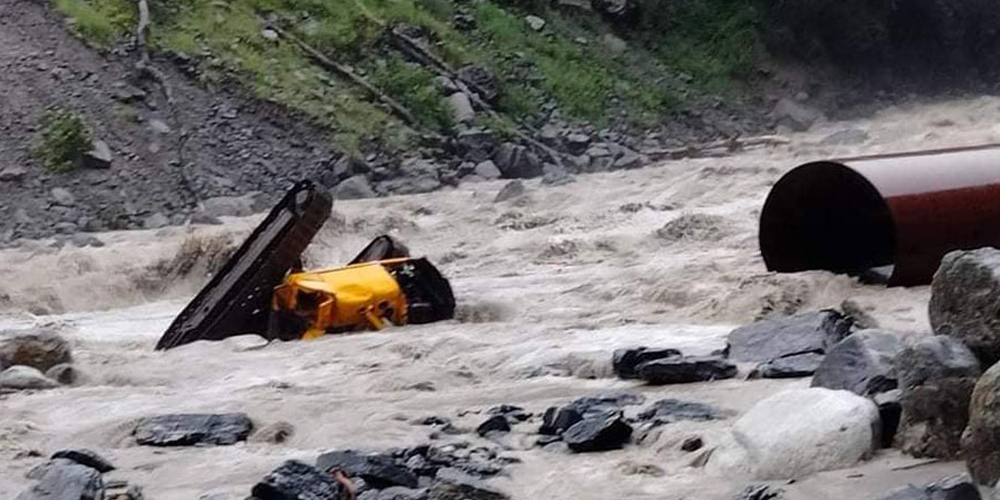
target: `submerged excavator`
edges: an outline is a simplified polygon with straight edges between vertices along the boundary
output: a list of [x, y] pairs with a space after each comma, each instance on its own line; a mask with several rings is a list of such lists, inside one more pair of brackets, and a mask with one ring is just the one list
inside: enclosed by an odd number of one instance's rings
[[217, 340], [248, 333], [261, 334], [271, 340], [313, 339], [326, 334], [380, 329], [388, 325], [420, 324], [449, 319], [454, 316], [455, 300], [448, 280], [425, 258], [411, 258], [406, 247], [388, 235], [378, 236], [344, 267], [311, 271], [302, 270], [301, 255], [330, 215], [333, 201], [328, 192], [309, 181], [300, 181], [290, 189], [221, 269], [173, 321], [156, 345], [156, 350], [165, 350], [200, 340]]

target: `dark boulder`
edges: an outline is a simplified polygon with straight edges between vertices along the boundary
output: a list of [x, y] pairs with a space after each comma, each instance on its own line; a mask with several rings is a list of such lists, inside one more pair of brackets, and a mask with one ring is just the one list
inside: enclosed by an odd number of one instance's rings
[[961, 342], [945, 336], [934, 336], [917, 341], [905, 347], [896, 359], [896, 367], [902, 394], [900, 400], [902, 412], [897, 444], [905, 452], [918, 457], [956, 458], [960, 451], [961, 436], [968, 422], [970, 399], [977, 380], [981, 372], [979, 363], [974, 354]]
[[493, 72], [481, 66], [472, 64], [461, 67], [458, 71], [458, 78], [478, 94], [480, 98], [489, 103], [495, 104], [500, 95], [500, 87], [498, 78]]
[[753, 374], [762, 378], [776, 379], [808, 377], [814, 374], [822, 362], [825, 356], [816, 352], [808, 352], [806, 353], [794, 354], [772, 360], [768, 362], [758, 365]]
[[746, 488], [736, 496], [733, 500], [781, 500], [785, 498], [783, 490], [764, 485], [753, 485]]
[[731, 332], [728, 339], [729, 358], [738, 362], [766, 363], [773, 360], [791, 355], [812, 352], [822, 354], [826, 352], [850, 333], [851, 321], [836, 311], [825, 310], [821, 311], [801, 313], [789, 316], [761, 320], [753, 324], [738, 328]]
[[633, 429], [624, 419], [621, 412], [608, 412], [603, 414], [589, 415], [566, 430], [563, 434], [563, 440], [573, 452], [586, 452], [603, 451], [621, 448], [628, 442], [632, 434]]
[[690, 402], [669, 398], [655, 402], [637, 415], [637, 420], [644, 422], [650, 422], [656, 425], [667, 424], [685, 420], [694, 421], [707, 421], [722, 418], [719, 410], [711, 406], [696, 402]]
[[[490, 160], [493, 156], [499, 144], [494, 134], [487, 130], [480, 128], [471, 128], [458, 133], [457, 140], [459, 152], [465, 160], [479, 164], [488, 161], [493, 164]], [[484, 176], [477, 167], [476, 173], [488, 179], [499, 177], [499, 173], [494, 177]], [[497, 168], [494, 163], [493, 168]]]
[[390, 456], [378, 455], [365, 455], [352, 450], [323, 453], [317, 459], [317, 468], [323, 471], [328, 471], [333, 468], [340, 468], [348, 477], [358, 477], [364, 480], [366, 484], [374, 488], [379, 489], [395, 486], [414, 488], [418, 487], [418, 477], [404, 466], [397, 464]]
[[478, 479], [455, 469], [445, 468], [438, 471], [434, 481], [428, 490], [428, 499], [433, 500], [508, 500], [508, 496], [502, 492]]
[[650, 361], [672, 357], [681, 356], [681, 352], [677, 349], [665, 348], [658, 348], [636, 347], [630, 348], [616, 349], [613, 354], [613, 358], [612, 363], [614, 372], [619, 378], [626, 379], [635, 379], [639, 377], [635, 367], [641, 364]]
[[200, 444], [227, 445], [246, 440], [253, 428], [253, 424], [245, 413], [229, 413], [227, 414], [172, 414], [156, 416], [142, 419], [135, 430], [136, 441], [142, 445], [159, 446], [188, 446]]
[[77, 449], [75, 450], [64, 450], [58, 451], [51, 456], [52, 460], [60, 458], [72, 461], [77, 463], [94, 469], [101, 473], [106, 473], [116, 468], [110, 462], [91, 450], [83, 449]]
[[531, 417], [531, 413], [526, 413], [524, 409], [515, 405], [503, 404], [498, 406], [492, 407], [487, 410], [487, 415], [501, 415], [505, 417], [509, 420], [524, 421]]
[[898, 386], [894, 360], [903, 347], [903, 343], [894, 333], [882, 330], [863, 330], [847, 337], [830, 350], [814, 375], [811, 386], [839, 390], [848, 390], [862, 396], [869, 396], [894, 389]]
[[267, 475], [252, 488], [252, 497], [258, 500], [340, 500], [344, 498], [341, 486], [326, 474], [314, 467], [298, 461], [289, 460]]
[[899, 389], [895, 389], [874, 395], [872, 399], [878, 408], [881, 426], [880, 433], [880, 445], [883, 449], [892, 447], [898, 432], [902, 414], [902, 406], [900, 400], [903, 392]]
[[492, 432], [509, 432], [511, 428], [506, 417], [501, 415], [494, 415], [483, 422], [475, 429], [480, 436], [485, 436]]
[[37, 483], [17, 496], [15, 500], [103, 500], [105, 487], [100, 472], [93, 468], [67, 460], [57, 459], [50, 463], [41, 473]]
[[632, 0], [591, 0], [591, 8], [600, 14], [605, 18], [617, 24], [632, 25], [638, 21], [639, 15], [639, 9], [637, 4]]
[[637, 367], [639, 378], [651, 384], [656, 385], [686, 383], [726, 379], [735, 377], [737, 373], [737, 367], [723, 358], [710, 356], [702, 357], [681, 356], [650, 361], [642, 364]]
[[978, 488], [970, 479], [968, 475], [961, 474], [953, 476], [946, 477], [936, 482], [920, 487], [910, 485], [894, 490], [877, 500], [982, 500]]
[[981, 248], [976, 250], [951, 252], [945, 255], [932, 281], [929, 309], [930, 322], [935, 334], [951, 336], [968, 346], [984, 366], [990, 366], [1000, 360], [1000, 272], [1000, 250], [993, 248]]
[[602, 415], [620, 410], [624, 406], [638, 405], [645, 402], [645, 396], [628, 393], [606, 393], [596, 396], [584, 397], [576, 399], [569, 404], [562, 407], [549, 407], [543, 416], [543, 423], [539, 430], [540, 435], [559, 435], [586, 417], [594, 415]]
[[560, 435], [571, 426], [583, 419], [582, 413], [571, 407], [549, 407], [543, 415], [543, 422], [539, 430], [539, 434], [548, 435]]
[[684, 439], [681, 445], [681, 450], [687, 452], [692, 452], [701, 449], [704, 445], [703, 439], [699, 436], [692, 436]]
[[495, 164], [505, 178], [513, 179], [538, 177], [543, 174], [542, 163], [538, 157], [526, 147], [512, 143], [503, 143], [497, 150], [492, 158]]
[[19, 365], [31, 367], [44, 372], [57, 365], [72, 362], [71, 348], [68, 342], [61, 336], [51, 331], [41, 330], [37, 331], [14, 331], [0, 332], [0, 371], [10, 366]]

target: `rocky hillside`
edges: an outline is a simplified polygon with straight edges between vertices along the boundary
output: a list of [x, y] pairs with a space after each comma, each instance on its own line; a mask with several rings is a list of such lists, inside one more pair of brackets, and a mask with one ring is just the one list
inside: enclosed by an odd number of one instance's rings
[[[6, 111], [0, 121], [0, 244], [54, 234], [214, 221], [215, 217], [260, 210], [293, 180], [308, 176], [336, 190], [341, 198], [424, 192], [483, 179], [545, 176], [548, 183], [566, 182], [572, 174], [638, 167], [700, 142], [807, 128], [822, 116], [821, 107], [834, 117], [874, 95], [867, 80], [852, 80], [828, 68], [865, 69], [861, 62], [893, 56], [892, 48], [909, 41], [954, 49], [943, 60], [980, 60], [963, 42], [980, 48], [993, 39], [938, 35], [971, 32], [974, 15], [940, 15], [954, 23], [936, 25], [915, 14], [938, 4], [904, 10], [895, 3], [868, 17], [824, 2], [756, 3], [751, 0], [558, 0], [553, 2], [444, 0], [151, 0], [145, 19], [137, 2], [126, 0], [13, 0], [0, 5], [0, 99]], [[842, 39], [832, 36], [821, 21], [880, 26], [883, 37]], [[776, 63], [770, 53], [806, 58], [824, 72]], [[987, 75], [988, 60], [974, 70]]]

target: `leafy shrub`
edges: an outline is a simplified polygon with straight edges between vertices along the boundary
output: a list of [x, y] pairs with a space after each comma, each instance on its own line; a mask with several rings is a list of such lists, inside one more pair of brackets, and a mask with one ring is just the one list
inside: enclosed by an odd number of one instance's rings
[[40, 137], [34, 149], [35, 156], [42, 160], [47, 168], [56, 172], [64, 172], [71, 171], [79, 165], [83, 157], [91, 148], [91, 141], [90, 134], [81, 116], [74, 112], [55, 106], [46, 109], [40, 124]]

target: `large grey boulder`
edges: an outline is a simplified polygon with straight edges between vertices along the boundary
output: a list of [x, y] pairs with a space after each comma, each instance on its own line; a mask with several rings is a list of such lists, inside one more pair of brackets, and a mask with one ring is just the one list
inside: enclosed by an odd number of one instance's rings
[[447, 103], [453, 118], [456, 123], [468, 123], [475, 120], [475, 112], [470, 99], [466, 93], [462, 92], [456, 92], [447, 97]]
[[104, 492], [105, 488], [100, 472], [93, 468], [67, 460], [58, 459], [52, 461], [42, 471], [37, 483], [17, 496], [15, 500], [104, 500]]
[[744, 362], [766, 363], [776, 359], [806, 353], [824, 354], [851, 332], [851, 321], [836, 311], [830, 310], [801, 313], [789, 316], [765, 319], [737, 329], [730, 333], [728, 340], [729, 358], [735, 361]]
[[896, 358], [896, 368], [902, 393], [900, 399], [902, 414], [896, 442], [903, 451], [917, 457], [956, 458], [960, 451], [961, 436], [968, 422], [969, 404], [972, 392], [981, 371], [979, 362], [967, 347], [950, 337], [936, 336], [918, 340], [906, 346]]
[[140, 421], [134, 433], [138, 444], [154, 446], [190, 446], [200, 444], [229, 445], [246, 440], [253, 428], [253, 424], [245, 413], [229, 413], [227, 414], [168, 414], [146, 418]]
[[898, 386], [894, 362], [895, 358], [903, 347], [903, 343], [894, 333], [882, 330], [863, 330], [849, 336], [834, 346], [827, 354], [815, 373], [812, 382], [812, 387], [819, 387], [848, 390], [860, 395], [869, 396], [894, 389]]
[[983, 366], [989, 366], [1000, 360], [1000, 250], [992, 248], [981, 248], [974, 250], [951, 252], [945, 255], [933, 279], [929, 307], [929, 318], [935, 334], [951, 336], [962, 342], [976, 354]]
[[23, 390], [31, 390], [48, 389], [60, 386], [56, 381], [50, 379], [37, 369], [26, 366], [16, 365], [6, 369], [0, 373], [0, 388], [6, 389]]
[[969, 406], [969, 422], [961, 437], [961, 453], [965, 458], [969, 473], [978, 484], [993, 485], [1000, 479], [1000, 362], [986, 371], [978, 380], [973, 390]]
[[760, 480], [796, 478], [821, 471], [851, 466], [870, 456], [878, 444], [879, 414], [875, 404], [868, 399], [846, 391], [838, 391], [821, 388], [810, 388], [782, 392], [762, 400], [736, 421], [732, 429], [732, 438], [712, 454], [709, 464], [723, 471], [749, 473]]
[[333, 191], [336, 200], [348, 200], [372, 198], [376, 197], [377, 195], [364, 175], [356, 175], [346, 179], [338, 184]]
[[69, 344], [62, 336], [50, 331], [38, 330], [39, 331], [11, 332], [0, 332], [0, 370], [13, 365], [22, 365], [45, 371], [57, 365], [72, 362], [71, 348]]

